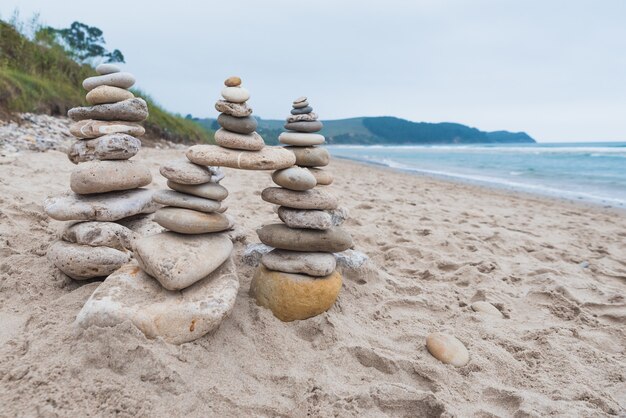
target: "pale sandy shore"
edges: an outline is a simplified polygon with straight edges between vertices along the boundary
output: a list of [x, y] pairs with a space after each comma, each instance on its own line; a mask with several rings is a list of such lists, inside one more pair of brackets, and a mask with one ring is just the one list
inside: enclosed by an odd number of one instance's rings
[[[75, 316], [99, 282], [76, 283], [56, 270], [44, 256], [62, 225], [46, 217], [40, 204], [46, 196], [67, 191], [72, 164], [58, 150], [44, 153], [24, 152], [12, 162], [0, 162], [0, 416], [349, 416], [360, 417], [403, 416], [597, 416], [626, 415], [626, 214], [616, 211], [430, 179], [344, 161], [333, 161], [330, 167], [337, 180], [331, 189], [350, 210], [351, 220], [344, 225], [352, 233], [358, 249], [371, 257], [367, 267], [347, 275], [337, 304], [328, 313], [303, 322], [281, 323], [247, 295], [253, 270], [240, 260], [245, 244], [258, 242], [254, 230], [262, 224], [277, 221], [271, 205], [260, 200], [260, 189], [272, 185], [269, 174], [226, 170], [230, 210], [245, 233], [234, 254], [242, 287], [233, 312], [214, 333], [181, 347], [147, 339], [130, 324], [79, 331], [72, 325]], [[425, 336], [434, 331], [453, 333], [468, 347], [472, 360], [460, 369], [438, 362], [425, 349]], [[158, 173], [158, 164], [183, 155], [181, 150], [143, 149], [139, 156], [151, 165], [155, 180], [152, 187], [164, 187], [164, 180]], [[501, 319], [474, 312], [469, 305], [482, 300], [491, 302], [506, 316]]]

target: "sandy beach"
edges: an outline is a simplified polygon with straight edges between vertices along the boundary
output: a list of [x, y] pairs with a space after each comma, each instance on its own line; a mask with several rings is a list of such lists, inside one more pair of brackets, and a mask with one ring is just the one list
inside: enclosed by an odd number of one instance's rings
[[[271, 185], [270, 174], [226, 169], [224, 184], [230, 191], [228, 202], [242, 235], [233, 253], [241, 285], [235, 308], [217, 331], [193, 342], [178, 346], [147, 338], [129, 323], [112, 328], [93, 328], [80, 332], [72, 322], [99, 282], [77, 282], [60, 273], [46, 258], [46, 249], [61, 232], [62, 223], [49, 219], [41, 209], [44, 197], [66, 191], [72, 166], [64, 153], [54, 150], [46, 152], [24, 151], [0, 164], [0, 407], [0, 416], [372, 416], [601, 416], [626, 414], [626, 216], [624, 212], [433, 179], [335, 159], [329, 167], [337, 179], [330, 189], [351, 211], [346, 225], [357, 246], [371, 258], [363, 268], [346, 272], [338, 302], [327, 312], [310, 320], [282, 323], [268, 310], [257, 306], [248, 293], [254, 268], [243, 263], [241, 255], [247, 244], [257, 242], [256, 228], [278, 220], [270, 205], [260, 199], [260, 190]], [[452, 333], [466, 345], [472, 357], [468, 365], [458, 368], [440, 363], [425, 350], [425, 335], [437, 331]], [[183, 155], [183, 150], [144, 148], [137, 157], [151, 166], [154, 188], [165, 188], [165, 179], [158, 174], [159, 164]], [[469, 306], [477, 301], [489, 301], [503, 313], [504, 319], [475, 312]]]

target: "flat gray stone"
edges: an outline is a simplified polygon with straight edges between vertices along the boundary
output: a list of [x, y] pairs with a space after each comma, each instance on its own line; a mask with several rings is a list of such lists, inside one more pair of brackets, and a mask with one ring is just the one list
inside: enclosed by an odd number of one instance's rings
[[273, 248], [264, 244], [260, 243], [254, 243], [246, 246], [242, 258], [244, 264], [254, 267], [258, 266], [263, 255], [273, 250]]
[[84, 80], [82, 84], [85, 90], [90, 91], [94, 89], [99, 86], [107, 85], [108, 86], [112, 86], [127, 89], [131, 87], [135, 84], [135, 77], [131, 74], [127, 72], [114, 72], [108, 74], [90, 77]]
[[132, 230], [122, 225], [112, 222], [86, 221], [88, 222], [80, 222], [68, 225], [62, 233], [62, 239], [67, 242], [96, 247], [107, 247], [116, 249], [121, 251], [132, 250], [132, 242], [135, 236]]
[[335, 270], [336, 264], [335, 258], [332, 254], [316, 252], [301, 252], [275, 249], [261, 257], [261, 262], [267, 269], [289, 273], [296, 273], [319, 277], [327, 276]]
[[212, 273], [188, 288], [178, 291], [166, 290], [155, 280], [134, 264], [127, 264], [110, 276], [99, 286], [88, 300], [76, 318], [76, 325], [82, 328], [113, 326], [129, 320], [149, 338], [163, 338], [167, 343], [178, 344], [192, 341], [217, 328], [222, 321], [233, 309], [239, 287], [239, 283], [233, 261], [228, 260]]
[[124, 264], [130, 261], [130, 253], [107, 247], [95, 247], [87, 245], [83, 245], [61, 241], [56, 241], [48, 250], [47, 257], [57, 268], [70, 277], [76, 280], [84, 280], [99, 277], [105, 277], [112, 273]]
[[181, 159], [168, 162], [160, 166], [160, 173], [167, 179], [180, 184], [194, 185], [212, 182], [217, 182], [223, 177], [223, 173], [216, 167], [208, 167], [205, 165], [201, 165], [195, 164], [187, 159]]
[[100, 75], [104, 75], [108, 74], [117, 73], [121, 71], [121, 69], [117, 66], [113, 64], [109, 63], [105, 63], [98, 65], [96, 68], [96, 72]]
[[295, 166], [284, 169], [275, 171], [272, 175], [272, 180], [278, 185], [291, 190], [302, 191], [311, 189], [317, 185], [317, 182], [315, 178], [307, 169]]
[[313, 108], [310, 106], [305, 106], [307, 107], [299, 108], [295, 108], [291, 110], [291, 114], [293, 115], [306, 114], [313, 112]]
[[68, 115], [72, 120], [77, 121], [91, 119], [111, 121], [140, 122], [148, 118], [148, 108], [146, 102], [140, 98], [133, 98], [116, 103], [96, 105], [89, 107], [77, 107], [69, 110]]
[[271, 147], [267, 146], [259, 151], [253, 151], [233, 150], [214, 145], [196, 145], [189, 148], [186, 155], [189, 160], [197, 164], [252, 170], [276, 170], [292, 166], [295, 161], [295, 157], [293, 153], [280, 147]]
[[218, 100], [215, 105], [215, 109], [220, 112], [231, 116], [238, 117], [244, 117], [249, 116], [253, 113], [253, 109], [245, 103], [234, 103], [223, 100]]
[[323, 124], [319, 121], [299, 121], [297, 122], [289, 122], [284, 125], [285, 129], [292, 131], [304, 133], [312, 133], [317, 132], [323, 129]]
[[142, 126], [135, 123], [120, 121], [100, 121], [91, 119], [81, 120], [70, 125], [70, 133], [80, 139], [86, 139], [95, 138], [111, 134], [126, 134], [137, 137], [145, 134], [145, 130]]
[[225, 199], [228, 195], [228, 190], [224, 187], [216, 183], [207, 183], [196, 185], [180, 184], [168, 179], [167, 186], [170, 188], [177, 191], [212, 200], [221, 201]]
[[70, 186], [73, 191], [78, 194], [90, 194], [133, 189], [148, 185], [152, 180], [150, 170], [139, 162], [126, 160], [120, 160], [118, 161], [93, 161], [82, 163], [75, 168], [70, 177]]
[[152, 213], [159, 207], [152, 200], [153, 190], [145, 189], [135, 189], [127, 191], [93, 195], [79, 195], [72, 193], [45, 199], [43, 204], [44, 210], [51, 218], [62, 221], [75, 220], [114, 221], [139, 214]]
[[219, 213], [204, 213], [193, 210], [174, 207], [164, 207], [155, 212], [154, 221], [163, 227], [171, 231], [183, 234], [204, 234], [225, 231], [231, 229], [234, 225], [234, 221], [230, 216]]
[[218, 201], [195, 196], [171, 190], [157, 190], [153, 196], [153, 200], [157, 203], [168, 206], [172, 206], [180, 208], [185, 208], [203, 212], [216, 212], [220, 207], [220, 202]]
[[291, 228], [303, 228], [325, 230], [335, 226], [341, 225], [347, 217], [347, 211], [343, 208], [325, 211], [323, 210], [309, 210], [293, 209], [288, 207], [280, 206], [278, 209], [277, 213], [279, 217], [285, 224]]
[[349, 269], [353, 270], [359, 268], [370, 258], [362, 252], [350, 249], [344, 251], [335, 253], [333, 254], [336, 260], [337, 264], [337, 268], [344, 270]]
[[262, 243], [275, 248], [297, 251], [312, 252], [338, 252], [346, 250], [353, 246], [353, 241], [350, 235], [345, 231], [338, 227], [333, 227], [327, 230], [299, 229], [293, 229], [281, 223], [282, 224], [272, 224], [264, 226], [257, 231], [258, 236]]
[[225, 129], [232, 132], [243, 134], [249, 134], [255, 131], [258, 124], [255, 118], [251, 116], [243, 117], [234, 117], [223, 113], [218, 116], [217, 121], [220, 126]]
[[304, 191], [294, 191], [282, 188], [274, 187], [263, 189], [261, 196], [264, 201], [286, 207], [297, 209], [318, 209], [325, 210], [337, 208], [338, 203], [335, 197], [322, 190], [315, 189]]
[[215, 132], [215, 140], [216, 144], [226, 148], [239, 150], [260, 151], [265, 145], [263, 138], [256, 131], [249, 134], [240, 134], [221, 128]]
[[141, 141], [133, 136], [122, 134], [112, 134], [89, 140], [80, 140], [75, 142], [70, 148], [68, 152], [68, 158], [75, 164], [82, 162], [97, 160], [125, 160], [130, 158], [137, 154], [141, 147]]
[[172, 232], [166, 232], [139, 239], [134, 242], [134, 254], [141, 268], [160, 282], [163, 287], [170, 290], [177, 290], [186, 288], [207, 276], [215, 270], [230, 257], [233, 247], [231, 240], [224, 234], [183, 235]]
[[290, 146], [284, 148], [294, 153], [296, 157], [296, 165], [307, 167], [320, 167], [328, 165], [330, 161], [330, 155], [327, 149], [320, 147], [304, 147]]

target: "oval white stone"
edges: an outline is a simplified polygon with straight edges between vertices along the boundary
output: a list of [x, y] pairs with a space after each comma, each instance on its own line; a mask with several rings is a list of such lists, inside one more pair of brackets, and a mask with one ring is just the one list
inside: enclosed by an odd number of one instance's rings
[[489, 302], [481, 301], [476, 302], [472, 303], [471, 307], [474, 311], [501, 318], [503, 317], [503, 315], [500, 310], [499, 310]]
[[242, 87], [226, 87], [222, 90], [221, 94], [224, 99], [229, 102], [238, 103], [243, 103], [247, 101], [250, 97], [248, 90]]
[[455, 337], [451, 335], [440, 333], [432, 333], [426, 337], [426, 346], [429, 352], [437, 359], [446, 364], [451, 364], [457, 367], [465, 366], [469, 361], [469, 352], [463, 343]]

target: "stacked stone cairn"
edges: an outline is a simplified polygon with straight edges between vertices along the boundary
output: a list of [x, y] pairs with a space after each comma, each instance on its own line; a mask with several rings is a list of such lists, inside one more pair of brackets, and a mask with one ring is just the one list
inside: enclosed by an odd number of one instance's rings
[[321, 314], [330, 308], [335, 302], [342, 284], [342, 276], [336, 269], [336, 260], [333, 254], [350, 248], [354, 245], [351, 236], [340, 227], [346, 217], [345, 210], [339, 209], [337, 199], [325, 191], [314, 187], [330, 184], [333, 177], [319, 168], [329, 164], [329, 152], [318, 146], [325, 142], [324, 136], [316, 133], [323, 127], [304, 96], [293, 101], [293, 108], [285, 126], [289, 131], [279, 135], [279, 142], [290, 146], [285, 148], [296, 156], [296, 166], [275, 171], [271, 178], [279, 187], [271, 187], [263, 190], [262, 197], [265, 201], [278, 205], [277, 213], [283, 223], [266, 225], [257, 231], [262, 244], [275, 248], [263, 256], [259, 267], [251, 283], [251, 293], [260, 305], [267, 307], [282, 321], [300, 320]]
[[62, 221], [74, 221], [67, 224], [59, 240], [48, 249], [48, 257], [62, 272], [76, 280], [83, 280], [107, 276], [131, 260], [132, 231], [118, 222], [138, 214], [154, 212], [157, 207], [152, 200], [152, 191], [140, 188], [152, 182], [150, 170], [139, 162], [131, 159], [140, 150], [141, 144], [138, 138], [146, 132], [138, 123], [148, 118], [148, 110], [145, 100], [136, 97], [128, 90], [135, 82], [134, 76], [111, 64], [102, 64], [95, 69], [99, 75], [85, 79], [82, 86], [87, 90], [86, 100], [91, 106], [72, 108], [67, 115], [74, 121], [69, 130], [77, 139], [68, 152], [69, 159], [77, 165], [70, 176], [70, 187], [73, 193], [49, 198], [44, 201], [44, 210], [51, 218]]

